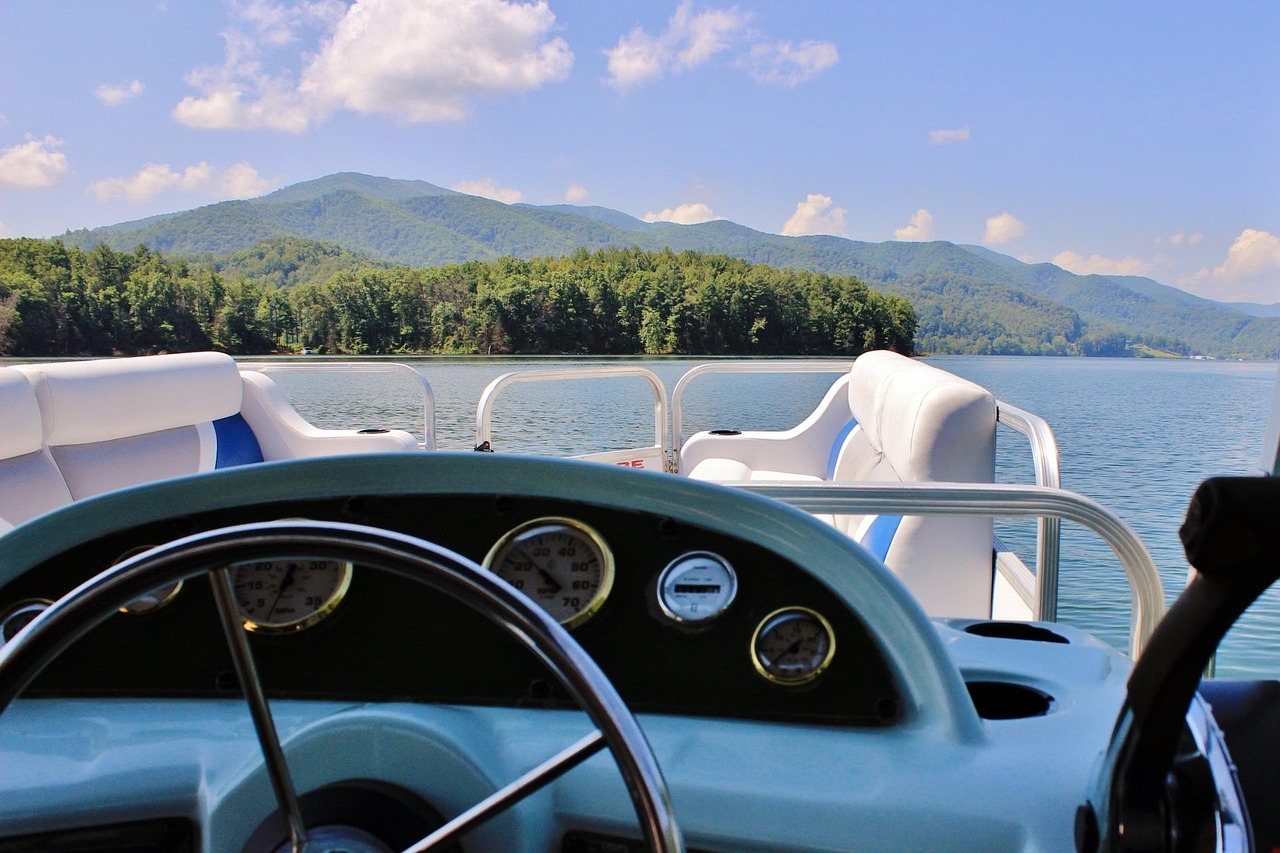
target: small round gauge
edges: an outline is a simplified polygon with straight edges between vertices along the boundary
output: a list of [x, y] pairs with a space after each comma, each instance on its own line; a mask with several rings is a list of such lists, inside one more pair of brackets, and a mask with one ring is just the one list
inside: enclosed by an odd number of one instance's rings
[[0, 615], [0, 647], [12, 640], [18, 633], [52, 604], [51, 600], [43, 599], [27, 599], [14, 604]]
[[[128, 602], [120, 608], [120, 612], [131, 615], [142, 615], [154, 612], [169, 604], [175, 598], [182, 588], [183, 582], [179, 580], [150, 591]], [[149, 545], [143, 545], [130, 550], [117, 559], [113, 566], [154, 547]]]
[[349, 586], [353, 568], [351, 563], [332, 560], [282, 559], [235, 564], [231, 568], [231, 580], [238, 609], [246, 630], [267, 633], [285, 633], [307, 628], [329, 615], [341, 602]]
[[788, 607], [773, 612], [764, 618], [756, 629], [751, 642], [751, 659], [758, 673], [769, 681], [788, 686], [804, 684], [813, 681], [829, 666], [835, 651], [835, 637], [831, 624], [820, 613], [804, 607]]
[[734, 600], [737, 590], [737, 577], [732, 567], [724, 558], [709, 552], [693, 552], [680, 556], [665, 567], [658, 580], [657, 595], [660, 608], [668, 618], [681, 623], [698, 623], [708, 621], [722, 614]]
[[586, 524], [569, 518], [548, 517], [533, 520], [512, 529], [495, 544], [484, 560], [485, 566], [534, 600], [564, 627], [572, 628], [584, 623], [603, 605], [613, 585], [615, 569], [612, 552], [598, 533]]

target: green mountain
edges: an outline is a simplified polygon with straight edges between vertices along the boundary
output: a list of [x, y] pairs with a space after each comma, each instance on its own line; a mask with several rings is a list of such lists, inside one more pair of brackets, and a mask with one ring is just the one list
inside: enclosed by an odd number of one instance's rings
[[690, 225], [646, 222], [602, 207], [512, 205], [451, 191], [428, 183], [341, 173], [284, 188], [255, 200], [223, 202], [189, 211], [63, 234], [61, 241], [86, 249], [103, 242], [120, 251], [142, 244], [167, 254], [227, 256], [231, 269], [244, 268], [247, 261], [230, 259], [267, 241], [279, 256], [267, 279], [289, 285], [359, 261], [353, 256], [315, 258], [294, 263], [278, 248], [285, 237], [316, 241], [384, 263], [427, 267], [503, 257], [554, 257], [612, 246], [725, 254], [758, 264], [859, 277], [871, 287], [908, 298], [919, 313], [918, 348], [932, 352], [1126, 354], [1130, 343], [1188, 354], [1264, 358], [1280, 358], [1280, 320], [1273, 306], [1233, 306], [1202, 299], [1148, 279], [1122, 276], [1078, 276], [1051, 264], [1026, 264], [984, 248], [946, 243], [870, 243], [829, 236], [783, 237], [722, 220]]

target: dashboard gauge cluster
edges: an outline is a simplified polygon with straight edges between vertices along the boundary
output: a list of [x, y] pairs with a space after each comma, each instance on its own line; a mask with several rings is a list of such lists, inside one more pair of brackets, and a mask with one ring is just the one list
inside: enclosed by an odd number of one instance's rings
[[574, 628], [589, 621], [605, 603], [614, 584], [615, 564], [613, 553], [599, 533], [584, 523], [571, 518], [543, 517], [521, 524], [500, 538], [484, 559], [484, 566], [530, 597], [565, 628]]

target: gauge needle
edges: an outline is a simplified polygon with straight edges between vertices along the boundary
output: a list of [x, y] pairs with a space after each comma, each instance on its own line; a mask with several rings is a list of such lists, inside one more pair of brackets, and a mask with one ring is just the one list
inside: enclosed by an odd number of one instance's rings
[[547, 585], [553, 587], [552, 591], [553, 593], [558, 592], [562, 589], [562, 585], [546, 570], [538, 566], [537, 571]]
[[286, 589], [292, 585], [297, 563], [290, 563], [282, 580], [276, 597], [273, 601], [272, 605], [265, 618], [270, 619], [274, 613], [277, 606]]

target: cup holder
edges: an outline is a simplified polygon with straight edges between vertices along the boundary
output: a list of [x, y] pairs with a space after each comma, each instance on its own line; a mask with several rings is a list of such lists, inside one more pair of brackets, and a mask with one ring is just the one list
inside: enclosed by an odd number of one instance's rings
[[984, 621], [970, 624], [962, 628], [965, 632], [979, 636], [1002, 639], [1068, 644], [1071, 640], [1043, 626], [1023, 622], [1003, 621]]
[[1051, 711], [1054, 703], [1053, 697], [1034, 688], [1015, 683], [992, 681], [971, 681], [965, 683], [979, 717], [988, 720], [1000, 720], [1023, 719], [1044, 716]]
[[357, 434], [364, 435], [386, 434], [390, 432], [390, 430], [386, 428], [364, 428], [357, 431]]
[[736, 436], [741, 434], [741, 430], [731, 429], [714, 429], [709, 431], [709, 435], [722, 436]]

